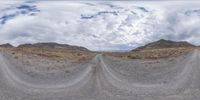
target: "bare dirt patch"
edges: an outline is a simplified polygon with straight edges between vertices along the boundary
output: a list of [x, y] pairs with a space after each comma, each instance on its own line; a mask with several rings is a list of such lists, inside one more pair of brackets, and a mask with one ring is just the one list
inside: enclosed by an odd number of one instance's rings
[[186, 54], [192, 51], [193, 50], [195, 49], [193, 48], [180, 47], [178, 48], [171, 48], [155, 49], [141, 50], [129, 52], [115, 52], [105, 53], [105, 55], [116, 57], [127, 59], [155, 59], [164, 58], [175, 57]]
[[68, 60], [74, 63], [79, 63], [87, 61], [92, 59], [96, 54], [94, 52], [84, 51], [77, 51], [61, 49], [47, 49], [31, 48], [1, 48], [1, 51], [10, 55], [16, 59], [26, 60], [26, 57], [30, 57], [28, 58], [34, 57], [40, 59], [38, 58], [52, 59], [52, 60], [56, 59], [58, 62], [64, 60]]

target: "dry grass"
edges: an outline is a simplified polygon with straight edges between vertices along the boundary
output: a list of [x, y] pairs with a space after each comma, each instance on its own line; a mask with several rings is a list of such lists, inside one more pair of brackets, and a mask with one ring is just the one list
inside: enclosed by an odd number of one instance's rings
[[35, 56], [50, 58], [55, 59], [66, 59], [73, 60], [75, 62], [82, 62], [93, 58], [96, 54], [94, 52], [84, 51], [76, 51], [61, 49], [46, 49], [30, 48], [1, 48], [1, 51], [4, 52], [14, 55], [12, 56], [17, 59], [18, 58], [24, 55]]
[[110, 53], [106, 53], [106, 55], [117, 57], [123, 58], [127, 59], [125, 58], [132, 59], [154, 59], [163, 58], [176, 57], [181, 55], [186, 54], [193, 50], [195, 48], [185, 48], [182, 47], [178, 48], [171, 48], [159, 49], [143, 50], [139, 51], [127, 52], [121, 53], [117, 52], [119, 53], [114, 52]]
[[[55, 59], [67, 59], [72, 60], [75, 62], [83, 62], [92, 59], [97, 53], [98, 52], [80, 51], [76, 51], [60, 49], [49, 49], [43, 50], [45, 49], [29, 48], [1, 48], [0, 50], [4, 52], [6, 52], [13, 55], [13, 57], [17, 59], [24, 55], [29, 55], [39, 57], [43, 57]], [[193, 50], [195, 48], [185, 48], [181, 47], [179, 48], [173, 48], [157, 49], [143, 50], [139, 51], [127, 52], [109, 52], [105, 53], [104, 51], [104, 55], [112, 56], [127, 59], [156, 59], [161, 58], [176, 57], [187, 53]]]

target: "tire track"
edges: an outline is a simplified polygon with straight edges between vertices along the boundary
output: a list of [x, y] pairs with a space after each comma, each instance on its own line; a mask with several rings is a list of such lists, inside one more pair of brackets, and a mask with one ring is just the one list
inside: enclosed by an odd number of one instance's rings
[[[129, 82], [125, 79], [122, 78], [118, 72], [116, 72], [111, 68], [104, 62], [104, 57], [100, 54], [93, 58], [88, 64], [89, 66], [84, 69], [85, 70], [80, 70], [80, 73], [76, 73], [76, 77], [72, 80], [64, 82], [61, 84], [37, 84], [31, 83], [25, 80], [20, 78], [22, 76], [17, 74], [12, 68], [16, 66], [9, 64], [8, 60], [4, 56], [0, 54], [0, 63], [1, 61], [0, 67], [0, 87], [10, 88], [10, 90], [5, 93], [0, 89], [0, 100], [2, 95], [16, 94], [12, 96], [1, 100], [12, 100], [7, 98], [15, 97], [19, 96], [19, 99], [23, 97], [29, 100], [45, 100], [52, 97], [56, 100], [72, 100], [106, 100], [137, 99], [140, 97], [145, 98], [139, 100], [157, 100], [154, 98], [158, 98], [163, 100], [167, 100], [170, 98], [176, 98], [174, 100], [179, 100], [186, 99], [190, 98], [190, 100], [198, 100], [200, 99], [197, 95], [200, 91], [200, 67], [199, 63], [200, 57], [200, 51], [196, 50], [194, 52], [188, 55], [184, 59], [183, 64], [179, 64], [182, 62], [177, 62], [177, 64], [173, 67], [177, 67], [184, 64], [184, 66], [181, 66], [182, 69], [176, 69], [181, 71], [174, 71], [179, 72], [169, 83], [163, 84], [142, 84]], [[8, 86], [18, 88], [19, 93], [13, 93], [11, 89], [15, 89]], [[31, 95], [27, 96], [21, 91], [29, 91]], [[184, 95], [187, 91], [190, 96]], [[7, 83], [7, 85], [1, 84], [3, 82]], [[19, 100], [17, 99], [11, 99], [14, 100]], [[115, 62], [110, 62], [113, 63]]]

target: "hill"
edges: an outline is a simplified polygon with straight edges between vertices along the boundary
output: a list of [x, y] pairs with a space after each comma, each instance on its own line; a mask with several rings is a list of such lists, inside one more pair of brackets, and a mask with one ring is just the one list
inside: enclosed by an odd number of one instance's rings
[[180, 42], [168, 40], [162, 39], [159, 40], [154, 42], [153, 42], [137, 48], [131, 51], [144, 50], [155, 49], [170, 48], [185, 47], [196, 47], [194, 45], [189, 43], [185, 41], [180, 41]]
[[5, 44], [1, 44], [0, 47], [7, 48], [12, 48], [13, 46], [11, 44], [7, 43]]
[[48, 42], [46, 43], [42, 43], [28, 44], [22, 44], [17, 47], [18, 48], [34, 48], [49, 49], [63, 49], [72, 50], [89, 51], [87, 48], [79, 46], [75, 46], [66, 44], [60, 44], [52, 42]]

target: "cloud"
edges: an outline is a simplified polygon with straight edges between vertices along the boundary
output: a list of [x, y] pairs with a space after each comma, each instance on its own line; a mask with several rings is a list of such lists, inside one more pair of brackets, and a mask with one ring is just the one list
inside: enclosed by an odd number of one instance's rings
[[[177, 40], [185, 40], [196, 44], [200, 44], [199, 38], [200, 36], [200, 29], [198, 28], [200, 21], [200, 11], [199, 2], [192, 3], [184, 2], [176, 2], [170, 1], [172, 4], [157, 1], [145, 2], [146, 1], [140, 2], [128, 1], [124, 2], [120, 1], [111, 2], [101, 1], [92, 2], [84, 1], [78, 1], [74, 2], [70, 1], [40, 1], [36, 2], [22, 2], [3, 7], [2, 10], [0, 7], [0, 42], [3, 43], [9, 42], [15, 45], [23, 43], [48, 42], [52, 42], [65, 43], [73, 45], [77, 45], [86, 47], [92, 50], [130, 50], [134, 48], [145, 44], [162, 38], [166, 39]], [[170, 10], [169, 8], [174, 8]], [[8, 4], [11, 2], [7, 2]]]
[[41, 11], [37, 9], [35, 5], [31, 5], [27, 3], [23, 3], [25, 4], [22, 4], [18, 6], [14, 7], [16, 6], [12, 7], [8, 7], [7, 10], [1, 12], [3, 12], [3, 13], [0, 18], [0, 24], [2, 25], [6, 24], [6, 22], [13, 19], [17, 16], [22, 15], [28, 15], [33, 16], [39, 12]]

